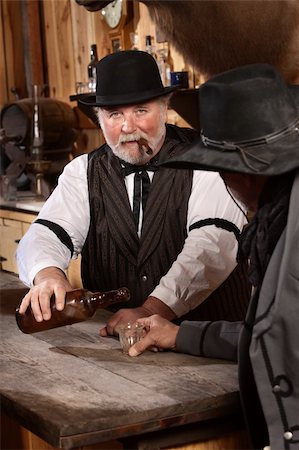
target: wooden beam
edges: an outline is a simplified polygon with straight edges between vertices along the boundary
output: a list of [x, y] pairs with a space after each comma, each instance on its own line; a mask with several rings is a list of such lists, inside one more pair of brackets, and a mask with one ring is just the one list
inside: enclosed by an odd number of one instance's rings
[[22, 28], [24, 51], [24, 61], [27, 91], [30, 97], [32, 94], [32, 85], [35, 84], [42, 85], [45, 83], [44, 70], [44, 65], [42, 47], [41, 20], [41, 3], [37, 0], [27, 0], [21, 2]]
[[21, 5], [22, 1], [18, 0], [14, 1], [4, 0], [0, 3], [1, 11], [1, 37], [4, 54], [4, 56], [1, 60], [1, 72], [5, 74], [5, 80], [4, 89], [2, 90], [1, 103], [4, 103], [15, 100], [15, 97], [11, 90], [15, 88], [21, 98], [27, 95], [24, 71], [24, 53], [22, 31]]

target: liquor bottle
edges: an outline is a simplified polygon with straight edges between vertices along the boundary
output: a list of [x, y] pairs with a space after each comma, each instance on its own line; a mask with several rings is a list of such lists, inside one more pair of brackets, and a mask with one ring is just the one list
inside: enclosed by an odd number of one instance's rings
[[96, 88], [96, 65], [98, 61], [97, 50], [97, 46], [96, 44], [92, 44], [90, 50], [90, 61], [88, 65], [88, 70], [89, 90], [91, 92], [95, 92]]
[[157, 51], [158, 55], [157, 61], [161, 78], [164, 86], [170, 86], [171, 82], [170, 77], [171, 68], [167, 61], [168, 53], [168, 49], [166, 48], [162, 48], [164, 49], [160, 49]]
[[99, 292], [93, 293], [84, 289], [78, 289], [66, 292], [64, 309], [61, 311], [57, 311], [55, 304], [55, 296], [53, 295], [50, 300], [51, 314], [51, 318], [48, 320], [44, 320], [41, 322], [37, 322], [30, 307], [28, 307], [24, 314], [20, 314], [19, 307], [16, 310], [16, 319], [19, 329], [24, 333], [29, 334], [41, 331], [44, 331], [58, 327], [72, 324], [84, 321], [93, 316], [97, 309], [101, 308], [104, 309], [114, 304], [126, 302], [130, 299], [130, 294], [128, 289], [124, 287], [115, 290], [104, 292]]
[[43, 159], [43, 152], [44, 136], [42, 122], [40, 99], [41, 86], [37, 85], [33, 85], [33, 132], [32, 141], [31, 156], [31, 160], [38, 161]]
[[130, 35], [131, 46], [131, 50], [138, 50], [138, 34], [134, 32], [130, 32], [129, 37]]
[[153, 47], [152, 43], [152, 39], [150, 35], [146, 35], [145, 40], [146, 38], [145, 47], [145, 51], [150, 54], [156, 59], [156, 56]]

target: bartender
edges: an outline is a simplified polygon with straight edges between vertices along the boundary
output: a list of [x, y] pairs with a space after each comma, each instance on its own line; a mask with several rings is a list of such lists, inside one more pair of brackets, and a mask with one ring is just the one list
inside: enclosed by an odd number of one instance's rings
[[[108, 291], [126, 285], [131, 291], [130, 307], [116, 312], [100, 332], [102, 336], [116, 334], [119, 324], [157, 313], [170, 320], [179, 318], [195, 308], [223, 283], [236, 266], [237, 241], [239, 232], [247, 221], [245, 213], [232, 199], [218, 174], [209, 172], [158, 168], [157, 162], [179, 152], [181, 144], [192, 142], [197, 134], [194, 130], [166, 124], [169, 98], [174, 88], [163, 86], [155, 59], [146, 52], [128, 50], [109, 55], [97, 63], [97, 94], [85, 97], [85, 104], [94, 107], [106, 141], [104, 145], [90, 154], [81, 155], [67, 165], [59, 179], [58, 185], [21, 241], [17, 250], [17, 260], [21, 280], [31, 288], [19, 307], [22, 314], [30, 304], [37, 321], [48, 320], [50, 316], [49, 299], [55, 293], [57, 310], [63, 309], [65, 293], [72, 288], [65, 274], [71, 259], [82, 254], [82, 279], [84, 287], [92, 291]], [[240, 279], [233, 290], [228, 289], [228, 301], [248, 302], [248, 287]]]

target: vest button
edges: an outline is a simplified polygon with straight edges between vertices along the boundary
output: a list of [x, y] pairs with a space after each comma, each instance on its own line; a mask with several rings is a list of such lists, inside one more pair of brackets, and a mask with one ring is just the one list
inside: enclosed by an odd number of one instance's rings
[[274, 385], [272, 391], [275, 393], [279, 393], [281, 391], [281, 387], [278, 385]]
[[293, 433], [289, 431], [286, 431], [283, 436], [284, 436], [284, 439], [289, 441], [290, 440], [293, 438]]
[[143, 282], [146, 282], [147, 280], [147, 276], [145, 275], [144, 274], [141, 278]]

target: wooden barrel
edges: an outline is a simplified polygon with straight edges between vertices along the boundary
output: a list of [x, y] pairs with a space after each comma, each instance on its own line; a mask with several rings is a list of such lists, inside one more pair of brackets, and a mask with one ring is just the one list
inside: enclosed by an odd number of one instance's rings
[[[41, 125], [44, 135], [44, 149], [69, 149], [75, 140], [77, 135], [76, 126], [77, 128], [77, 119], [73, 110], [68, 104], [55, 99], [41, 97], [39, 101], [41, 121]], [[5, 133], [7, 137], [19, 136], [18, 143], [29, 148], [32, 142], [33, 122], [33, 98], [25, 98], [5, 105], [1, 113], [1, 127], [5, 129]]]

